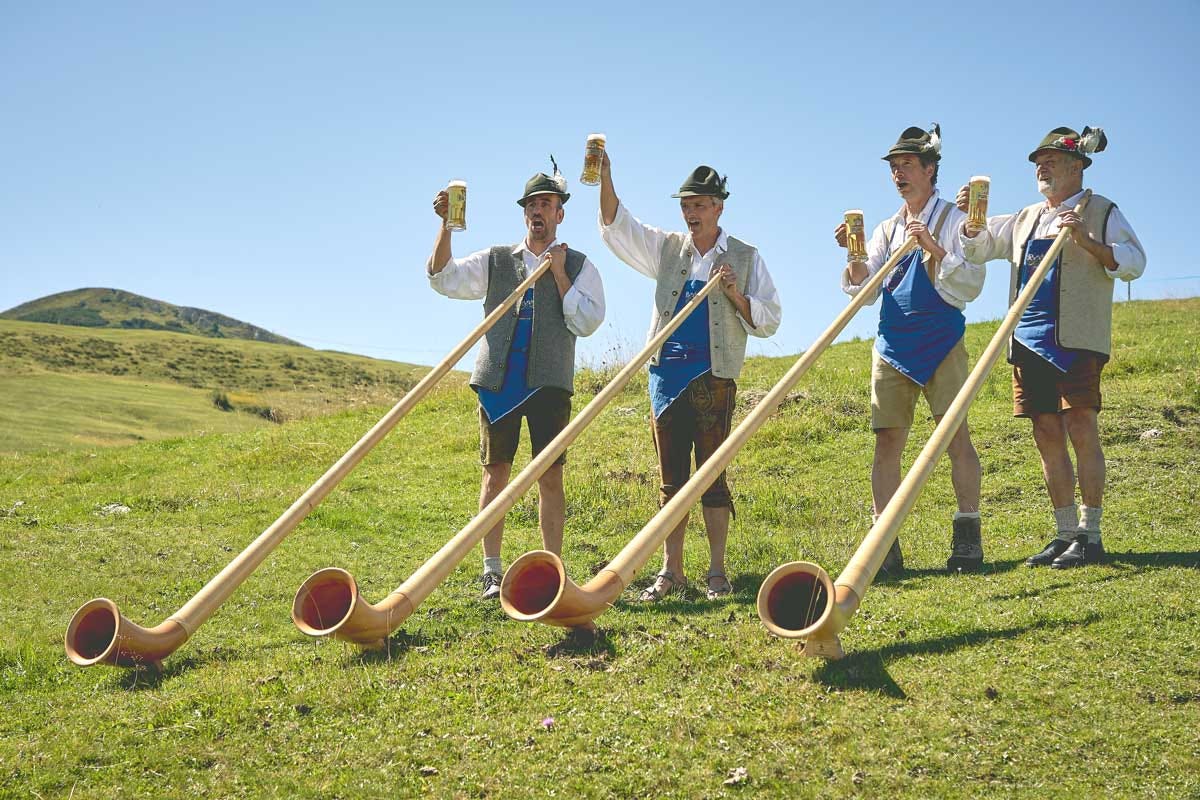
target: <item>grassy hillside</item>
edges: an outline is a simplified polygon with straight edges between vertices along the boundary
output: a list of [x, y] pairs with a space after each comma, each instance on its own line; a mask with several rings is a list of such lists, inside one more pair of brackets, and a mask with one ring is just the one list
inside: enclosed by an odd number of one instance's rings
[[209, 337], [243, 339], [304, 347], [300, 343], [245, 322], [203, 309], [179, 306], [117, 289], [101, 288], [83, 288], [39, 298], [0, 313], [0, 319], [46, 323], [93, 328], [103, 328], [163, 330]]
[[423, 367], [339, 353], [236, 339], [217, 340], [160, 331], [89, 329], [0, 320], [0, 452], [120, 443], [200, 432], [230, 432], [368, 403], [392, 403], [426, 371]]
[[[382, 654], [300, 636], [288, 618], [294, 589], [315, 569], [336, 564], [352, 571], [365, 598], [378, 602], [472, 517], [478, 494], [477, 425], [470, 391], [452, 387], [419, 406], [172, 658], [163, 674], [70, 666], [62, 652], [62, 634], [75, 607], [95, 595], [112, 598], [130, 619], [149, 627], [168, 617], [276, 517], [379, 417], [382, 406], [228, 435], [174, 439], [95, 451], [4, 456], [0, 484], [0, 795], [46, 797], [882, 797], [1200, 797], [1200, 515], [1195, 493], [1200, 481], [1200, 300], [1119, 304], [1115, 357], [1106, 371], [1102, 433], [1110, 479], [1104, 521], [1111, 564], [1066, 572], [1025, 569], [1020, 562], [1051, 534], [1051, 518], [1027, 422], [1011, 419], [1007, 371], [995, 370], [970, 417], [983, 465], [983, 512], [988, 571], [975, 577], [943, 574], [953, 502], [947, 465], [942, 463], [901, 531], [909, 573], [871, 588], [843, 639], [850, 657], [830, 663], [801, 660], [793, 644], [769, 637], [755, 616], [755, 592], [769, 569], [801, 556], [837, 574], [870, 525], [869, 341], [832, 347], [735, 462], [730, 475], [738, 510], [729, 546], [733, 599], [711, 605], [698, 592], [651, 607], [628, 601], [658, 566], [649, 564], [623, 600], [598, 620], [607, 634], [593, 649], [573, 649], [559, 630], [513, 622], [475, 600], [479, 559], [474, 555], [407, 620]], [[654, 512], [656, 484], [644, 380], [638, 380], [583, 436], [568, 456], [565, 562], [580, 583], [613, 557]], [[539, 544], [532, 494], [508, 516], [505, 563]], [[755, 359], [738, 385], [744, 401], [769, 388], [792, 360]], [[708, 564], [701, 529], [694, 518], [684, 564], [694, 585]], [[970, 326], [968, 349], [980, 353], [995, 323]], [[913, 431], [910, 458], [932, 430], [923, 419]]]

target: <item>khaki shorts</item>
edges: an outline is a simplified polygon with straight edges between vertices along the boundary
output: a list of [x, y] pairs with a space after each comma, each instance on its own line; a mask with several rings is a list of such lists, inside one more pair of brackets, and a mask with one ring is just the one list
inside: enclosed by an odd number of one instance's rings
[[908, 428], [912, 426], [915, 407], [920, 395], [924, 394], [933, 417], [944, 415], [963, 386], [968, 375], [968, 357], [964, 342], [961, 338], [938, 367], [929, 382], [923, 387], [901, 373], [881, 357], [877, 351], [872, 348], [871, 425], [874, 430], [886, 428]]
[[[532, 453], [535, 458], [569, 423], [571, 411], [571, 395], [564, 390], [553, 387], [542, 387], [515, 409], [492, 424], [481, 406], [479, 410], [480, 424], [480, 461], [483, 466], [499, 463], [512, 464], [519, 445], [522, 416], [528, 421]], [[565, 464], [566, 456], [565, 450], [554, 463], [560, 465]]]
[[1020, 345], [1014, 344], [1013, 391], [1015, 417], [1027, 417], [1047, 413], [1057, 414], [1072, 408], [1090, 408], [1101, 409], [1100, 377], [1105, 361], [1102, 355], [1088, 351], [1083, 352], [1065, 374]]

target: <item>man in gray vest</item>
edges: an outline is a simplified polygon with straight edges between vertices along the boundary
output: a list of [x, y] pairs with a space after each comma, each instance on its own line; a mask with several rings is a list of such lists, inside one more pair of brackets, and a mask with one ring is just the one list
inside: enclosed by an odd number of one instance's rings
[[[921, 245], [895, 267], [872, 302], [882, 296], [879, 330], [872, 353], [871, 420], [875, 443], [871, 480], [876, 520], [901, 484], [901, 460], [920, 394], [924, 394], [934, 420], [941, 420], [968, 377], [968, 356], [964, 342], [966, 304], [978, 297], [985, 279], [985, 266], [964, 258], [957, 232], [966, 215], [939, 195], [936, 187], [941, 149], [940, 127], [935, 124], [929, 132], [917, 127], [906, 128], [885, 156], [892, 181], [904, 203], [896, 214], [877, 225], [866, 245], [867, 261], [850, 261], [842, 275], [842, 290], [853, 296], [907, 239], [914, 236]], [[950, 571], [976, 571], [983, 563], [980, 512], [981, 465], [965, 419], [948, 446], [957, 509], [952, 521], [951, 553], [946, 563]], [[896, 539], [881, 568], [893, 575], [903, 570], [902, 551]], [[839, 245], [846, 247], [846, 224], [834, 229]]]
[[[1131, 281], [1143, 274], [1146, 258], [1141, 243], [1120, 210], [1108, 199], [1094, 193], [1080, 216], [1073, 209], [1083, 197], [1083, 171], [1093, 162], [1088, 154], [1102, 151], [1108, 142], [1102, 130], [1085, 127], [1082, 134], [1063, 126], [1049, 132], [1027, 158], [1034, 164], [1038, 190], [1046, 199], [1014, 214], [991, 217], [981, 231], [964, 225], [961, 242], [969, 258], [980, 261], [1004, 258], [1011, 263], [1010, 305], [1062, 228], [1069, 228], [1072, 235], [1023, 314], [1010, 343], [1009, 361], [1013, 364], [1014, 416], [1030, 418], [1058, 531], [1042, 551], [1026, 560], [1026, 565], [1068, 568], [1104, 560], [1100, 528], [1106, 465], [1098, 433], [1098, 414], [1101, 407], [1100, 374], [1110, 355], [1113, 291], [1116, 279]], [[1067, 445], [1068, 439], [1075, 452], [1082, 509], [1075, 504], [1075, 472]], [[966, 186], [959, 192], [958, 205], [964, 209], [968, 202]]]
[[[687, 318], [651, 360], [649, 382], [653, 418], [651, 423], [661, 474], [660, 507], [666, 504], [689, 478], [693, 448], [698, 468], [730, 433], [737, 379], [741, 372], [748, 334], [764, 338], [774, 333], [781, 320], [780, 301], [765, 263], [755, 248], [725, 233], [718, 224], [728, 194], [725, 181], [710, 166], [697, 167], [673, 197], [678, 197], [687, 232], [666, 232], [641, 223], [620, 203], [614, 189], [609, 158], [605, 155], [601, 172], [600, 226], [603, 240], [619, 259], [656, 282], [650, 338], [714, 275], [721, 275], [720, 289]], [[733, 505], [724, 471], [702, 495], [703, 515], [711, 549], [706, 592], [709, 600], [729, 595], [733, 590], [725, 572], [724, 555]], [[640, 598], [655, 603], [672, 591], [686, 587], [682, 558], [687, 518], [666, 538], [664, 566]]]
[[[482, 479], [479, 508], [483, 509], [507, 486], [519, 441], [522, 417], [526, 418], [533, 455], [539, 453], [566, 425], [570, 419], [576, 336], [590, 336], [602, 323], [606, 311], [600, 274], [584, 254], [557, 242], [557, 227], [564, 218], [563, 206], [569, 198], [565, 181], [555, 168], [553, 177], [540, 172], [530, 179], [518, 204], [523, 208], [527, 234], [520, 244], [495, 246], [455, 260], [451, 254], [451, 232], [441, 225], [426, 269], [432, 288], [449, 298], [483, 300], [485, 314], [496, 308], [543, 259], [551, 259], [550, 269], [526, 293], [516, 309], [486, 332], [470, 382], [479, 399]], [[539, 478], [539, 523], [545, 549], [560, 554], [565, 518], [563, 475], [564, 454]], [[483, 599], [498, 599], [502, 575], [501, 546], [504, 520], [484, 536]], [[434, 199], [434, 212], [444, 220], [447, 214], [448, 194], [442, 190]]]

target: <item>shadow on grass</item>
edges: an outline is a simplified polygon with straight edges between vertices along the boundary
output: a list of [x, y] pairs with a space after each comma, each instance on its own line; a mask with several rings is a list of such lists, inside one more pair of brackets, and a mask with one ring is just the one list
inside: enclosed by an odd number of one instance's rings
[[1142, 569], [1180, 567], [1195, 569], [1200, 569], [1200, 552], [1164, 551], [1160, 552], [1108, 552], [1108, 563], [1114, 566], [1126, 565]]
[[603, 628], [592, 631], [580, 629], [569, 629], [559, 641], [543, 648], [547, 658], [572, 658], [590, 655], [594, 659], [588, 663], [589, 668], [597, 669], [607, 665], [607, 659], [615, 654], [615, 646]]
[[1167, 551], [1138, 553], [1130, 552], [1109, 552], [1107, 564], [1066, 570], [1053, 570], [1054, 574], [1061, 575], [1064, 579], [1039, 587], [1034, 587], [1013, 592], [992, 595], [990, 599], [1001, 601], [1030, 599], [1081, 586], [1095, 586], [1130, 577], [1147, 571], [1176, 567], [1200, 569], [1200, 553]]
[[762, 573], [746, 573], [730, 577], [733, 593], [717, 600], [708, 600], [706, 596], [707, 580], [703, 579], [699, 582], [689, 582], [687, 588], [678, 593], [672, 593], [657, 603], [643, 602], [637, 599], [641, 591], [654, 583], [652, 578], [634, 587], [618, 601], [624, 611], [634, 616], [644, 615], [661, 616], [695, 615], [708, 614], [725, 606], [742, 603], [755, 604], [759, 589], [765, 577]]
[[459, 641], [462, 637], [452, 628], [436, 635], [426, 634], [423, 627], [419, 627], [411, 633], [401, 627], [386, 639], [383, 646], [375, 648], [361, 648], [351, 643], [346, 643], [346, 647], [350, 649], [349, 661], [355, 665], [386, 663], [403, 657], [413, 650], [420, 651], [436, 644]]
[[117, 685], [124, 690], [133, 691], [142, 691], [159, 689], [167, 681], [206, 663], [210, 660], [191, 656], [176, 658], [170, 658], [161, 669], [149, 664], [123, 668], [123, 672], [117, 679]]
[[1096, 613], [1089, 613], [1076, 620], [1045, 620], [1033, 624], [993, 630], [980, 630], [923, 640], [899, 642], [871, 650], [856, 651], [839, 660], [822, 662], [814, 672], [814, 680], [832, 688], [874, 691], [899, 699], [906, 699], [907, 695], [886, 670], [888, 663], [898, 658], [917, 655], [939, 655], [997, 640], [1011, 639], [1036, 630], [1062, 630], [1090, 625], [1102, 617]]

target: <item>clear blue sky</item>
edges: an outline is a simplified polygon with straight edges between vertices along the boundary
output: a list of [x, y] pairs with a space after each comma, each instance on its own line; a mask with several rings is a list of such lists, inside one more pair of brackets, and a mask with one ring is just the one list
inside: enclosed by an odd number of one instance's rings
[[[590, 255], [604, 277], [610, 313], [599, 333], [581, 344], [581, 358], [598, 364], [614, 347], [629, 355], [644, 338], [652, 285], [609, 254], [597, 236], [597, 190], [578, 184], [584, 140], [593, 130], [608, 133], [618, 194], [637, 216], [661, 227], [679, 227], [678, 202], [668, 197], [695, 165], [708, 162], [730, 178], [724, 228], [759, 246], [783, 296], [784, 322], [777, 335], [750, 348], [755, 353], [792, 354], [808, 346], [847, 301], [837, 286], [843, 256], [830, 235], [845, 208], [862, 207], [870, 227], [899, 206], [880, 157], [906, 126], [940, 121], [944, 140], [941, 186], [949, 196], [973, 173], [993, 176], [992, 211], [1014, 210], [1038, 199], [1027, 154], [1052, 126], [1103, 125], [1111, 144], [1086, 174], [1088, 184], [1118, 201], [1149, 252], [1146, 276], [1132, 286], [1135, 299], [1200, 294], [1200, 267], [1189, 245], [1200, 178], [1193, 137], [1200, 128], [1200, 3], [1164, 3], [922, 4], [911, 12], [894, 3], [801, 4], [712, 3], [502, 4], [402, 3], [0, 3], [0, 310], [55, 291], [103, 285], [228, 314], [314, 346], [430, 364], [437, 361], [480, 319], [480, 304], [443, 299], [429, 288], [422, 270], [437, 228], [431, 198], [452, 177], [469, 181], [469, 230], [453, 239], [456, 255], [523, 236], [518, 197], [525, 180], [555, 154], [572, 184], [561, 238]], [[1006, 307], [1007, 267], [993, 261], [982, 297], [968, 308], [969, 320], [997, 319]], [[864, 309], [846, 335], [872, 335], [878, 311]]]

